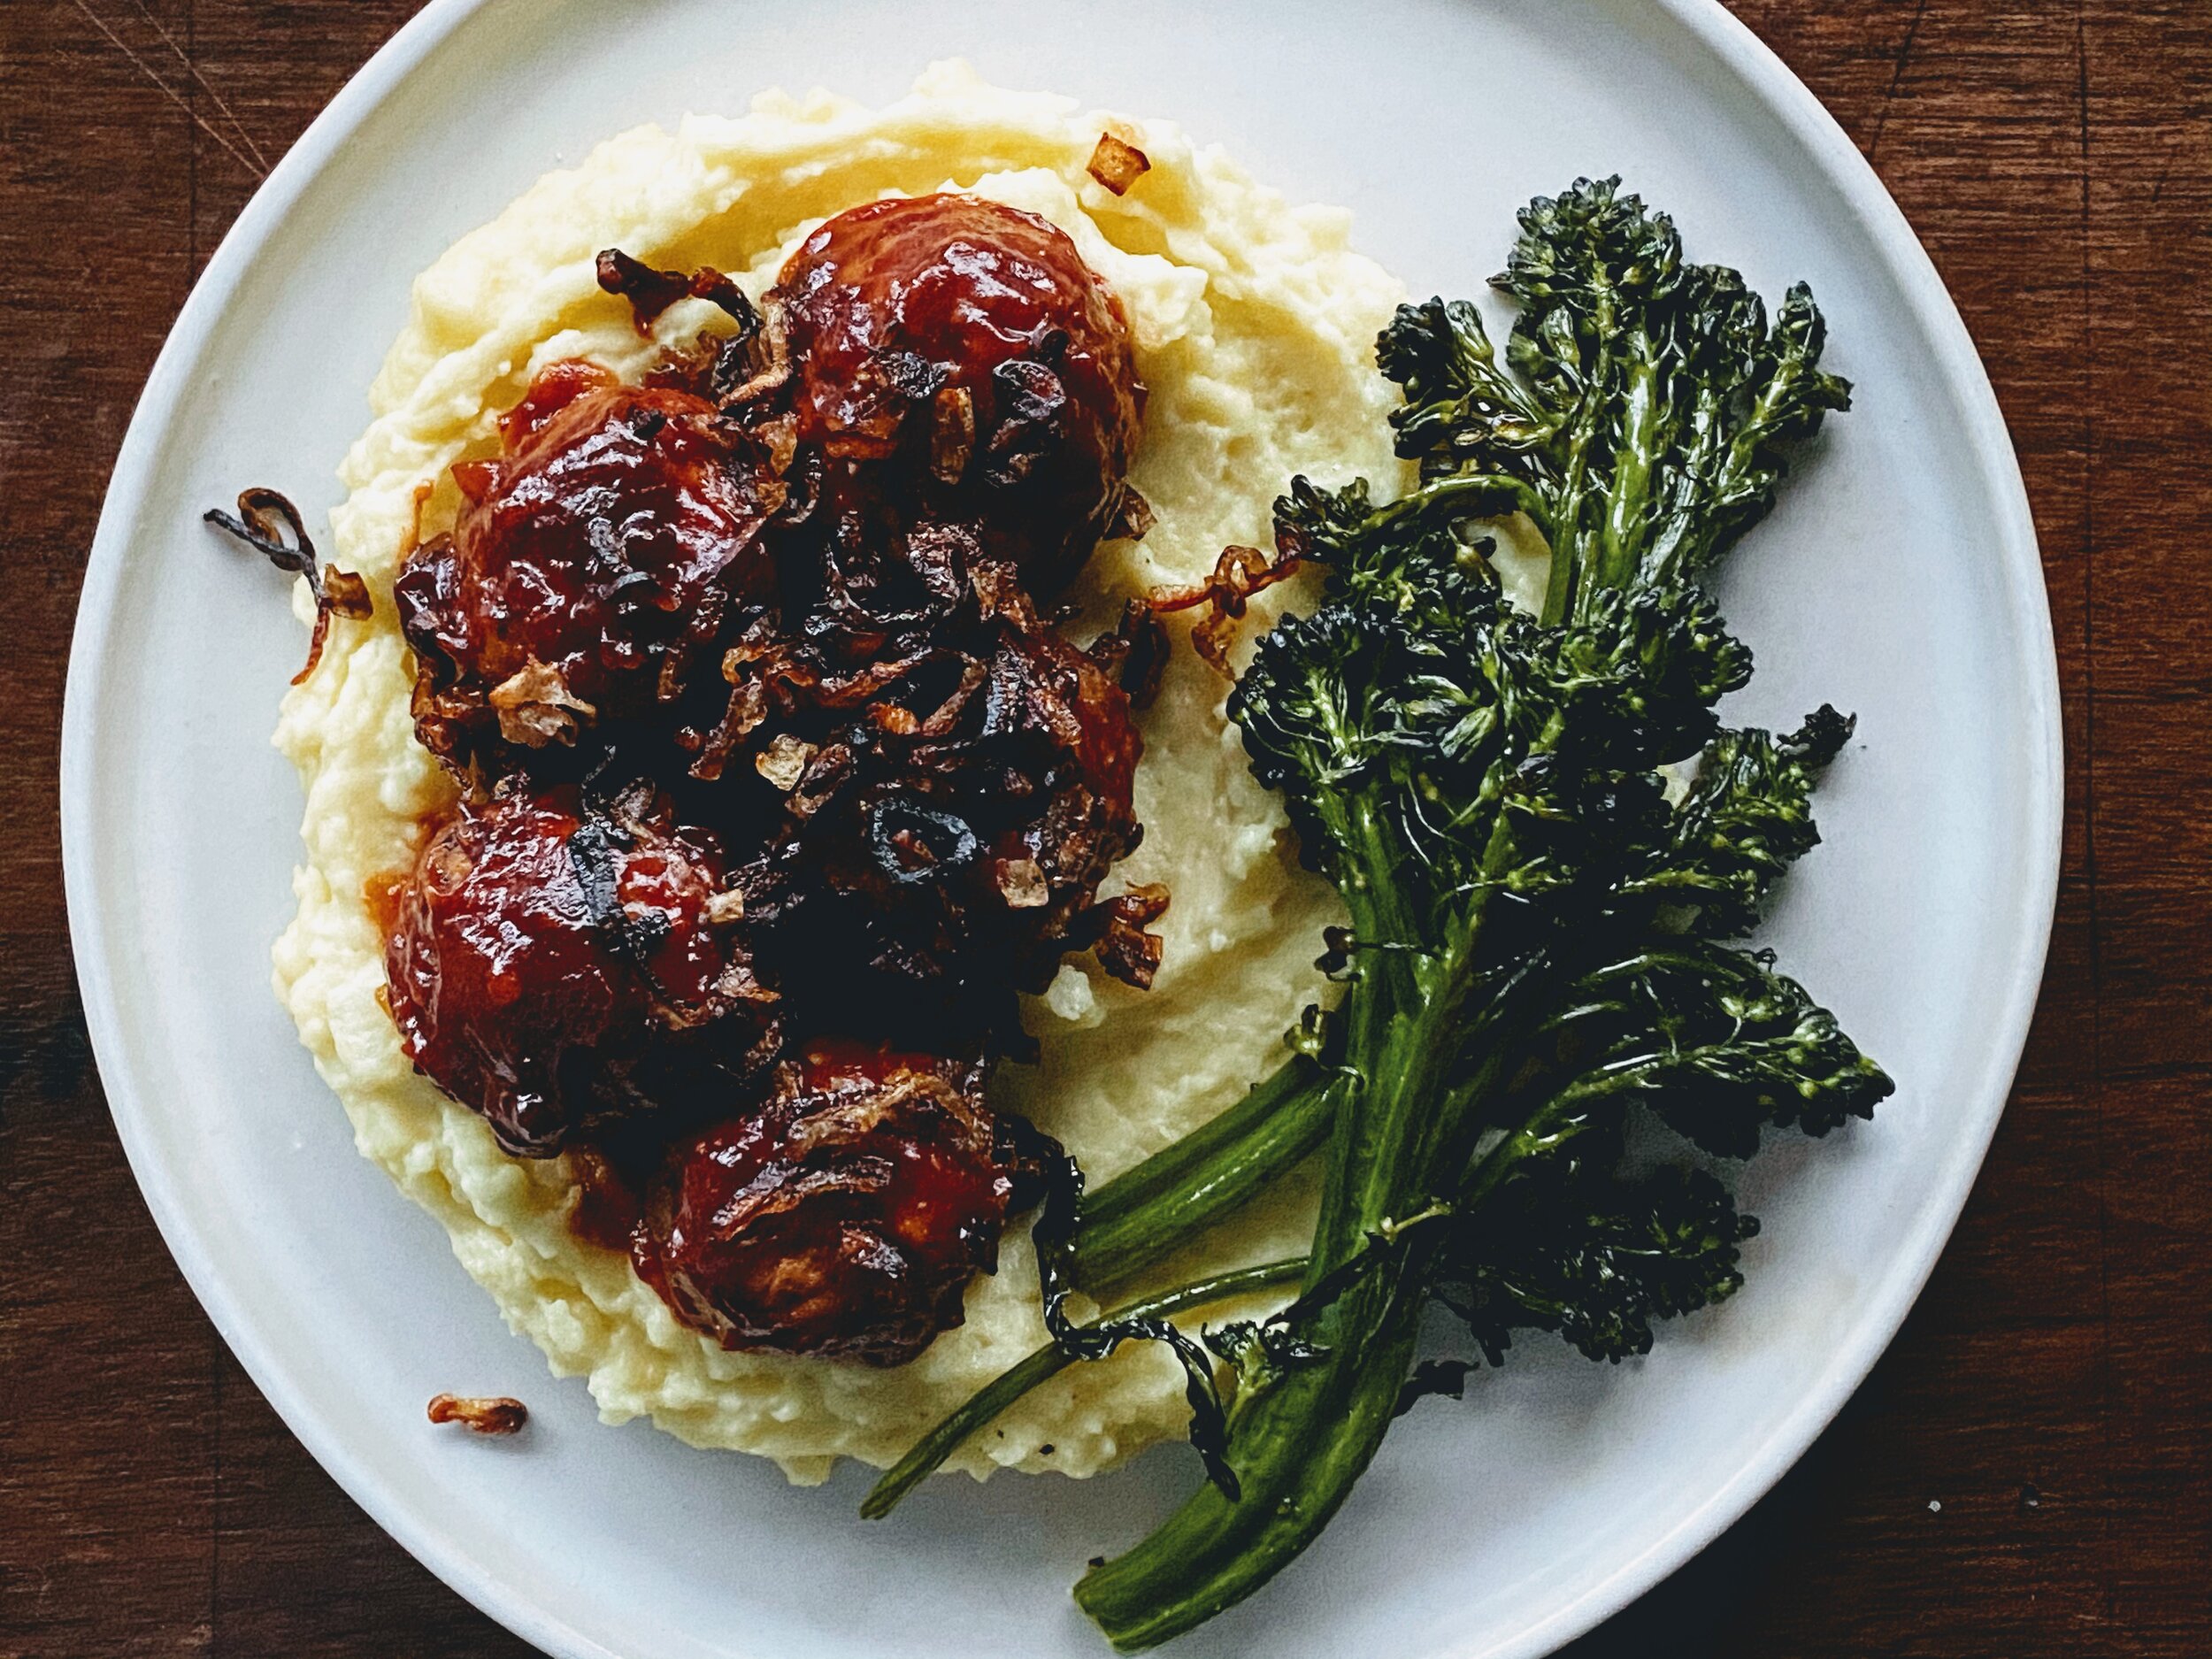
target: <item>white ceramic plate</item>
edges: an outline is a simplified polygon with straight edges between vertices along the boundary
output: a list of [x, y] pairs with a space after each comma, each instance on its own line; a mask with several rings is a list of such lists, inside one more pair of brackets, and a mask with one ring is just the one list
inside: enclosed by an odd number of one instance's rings
[[[62, 787], [69, 903], [87, 1012], [115, 1118], [153, 1215], [215, 1323], [291, 1427], [368, 1512], [459, 1592], [561, 1655], [1094, 1655], [1103, 1651], [1065, 1594], [1087, 1556], [1131, 1543], [1194, 1478], [1187, 1452], [1163, 1448], [1115, 1478], [935, 1482], [886, 1525], [856, 1518], [863, 1471], [803, 1493], [756, 1461], [692, 1452], [642, 1425], [600, 1426], [580, 1382], [556, 1384], [450, 1256], [442, 1233], [365, 1161], [269, 991], [268, 949], [288, 911], [300, 795], [267, 736], [302, 639], [268, 571], [211, 542], [196, 515], [250, 482], [285, 488], [319, 521], [415, 273], [548, 170], [639, 120], [741, 109], [761, 87], [824, 85], [879, 102], [937, 56], [967, 55], [989, 79], [1179, 120], [1296, 197], [1352, 205], [1359, 243], [1422, 293], [1472, 294], [1502, 262], [1517, 204], [1584, 173], [1616, 171], [1678, 218], [1694, 257], [1738, 264], [1764, 293], [1809, 278], [1859, 396], [1739, 558], [1725, 600], [1763, 661], [1746, 714], [1780, 720], [1831, 698], [1863, 722], [1821, 803], [1828, 841], [1792, 883], [1772, 932], [1786, 959], [1901, 1081], [1876, 1124], [1755, 1164], [1747, 1198], [1766, 1222], [1740, 1298], [1668, 1333], [1647, 1363], [1609, 1370], [1533, 1341], [1456, 1406], [1432, 1403], [1401, 1425], [1342, 1518], [1274, 1587], [1185, 1643], [1182, 1654], [1536, 1655], [1582, 1632], [1672, 1570], [1742, 1512], [1813, 1440], [1896, 1330], [1953, 1224], [2001, 1107], [2037, 987], [2055, 886], [2061, 782], [2055, 664], [2022, 480], [1982, 368], [1935, 273], [1870, 170], [1806, 89], [1712, 0], [1372, 0], [1354, 12], [1302, 0], [1065, 8], [1030, 0], [437, 0], [345, 88], [259, 192], [211, 262], [159, 358], [119, 461], [83, 590], [68, 692]], [[512, 1445], [433, 1432], [422, 1402], [453, 1386], [526, 1397], [534, 1432]]]

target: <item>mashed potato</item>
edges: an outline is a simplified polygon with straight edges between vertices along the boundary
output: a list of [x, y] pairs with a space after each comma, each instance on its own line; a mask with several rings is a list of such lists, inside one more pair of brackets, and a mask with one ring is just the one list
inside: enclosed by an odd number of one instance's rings
[[[1202, 576], [1226, 542], [1265, 542], [1271, 498], [1299, 471], [1328, 483], [1365, 473], [1386, 494], [1403, 482], [1383, 418], [1394, 396], [1371, 367], [1371, 341], [1402, 294], [1385, 271], [1349, 250], [1343, 211], [1294, 207], [1168, 124], [1119, 121], [1153, 165], [1119, 198], [1085, 173], [1103, 120], [1055, 97], [1009, 95], [941, 65], [900, 103], [875, 111], [824, 95], [763, 97], [743, 119], [687, 118], [674, 134], [648, 127], [606, 142], [576, 170], [551, 174], [417, 280], [412, 315], [372, 389], [375, 419], [344, 465], [350, 497], [333, 516], [335, 563], [363, 573], [379, 599], [371, 621], [337, 623], [318, 671], [286, 699], [276, 741], [299, 767], [307, 797], [296, 917], [275, 949], [275, 985], [369, 1156], [449, 1228], [457, 1258], [563, 1375], [581, 1374], [610, 1422], [642, 1414], [691, 1443], [772, 1456], [795, 1480], [821, 1479], [841, 1455], [886, 1465], [934, 1419], [1041, 1340], [1033, 1255], [1021, 1228], [966, 1296], [966, 1320], [910, 1365], [886, 1371], [776, 1356], [729, 1354], [678, 1323], [620, 1255], [584, 1243], [565, 1226], [565, 1168], [505, 1157], [483, 1124], [411, 1070], [380, 1001], [381, 944], [364, 884], [411, 860], [423, 819], [452, 791], [411, 729], [409, 664], [388, 594], [409, 539], [451, 521], [450, 465], [496, 449], [495, 419], [545, 362], [580, 355], [635, 373], [657, 349], [595, 282], [594, 253], [612, 244], [661, 266], [719, 265], [757, 296], [795, 244], [823, 218], [886, 194], [966, 189], [1039, 213], [1062, 227], [1126, 305], [1150, 402], [1133, 478], [1158, 515], [1143, 541], [1102, 546], [1082, 579], [1083, 639], [1129, 595]], [[1101, 1181], [1208, 1119], [1279, 1062], [1281, 1034], [1324, 987], [1311, 964], [1334, 902], [1325, 886], [1298, 870], [1279, 806], [1249, 778], [1218, 678], [1180, 648], [1161, 696], [1141, 722], [1147, 748], [1135, 793], [1147, 838], [1111, 882], [1165, 881], [1173, 892], [1157, 984], [1139, 994], [1072, 960], [1026, 1011], [1042, 1062], [1000, 1068], [1000, 1098], [1061, 1139]], [[1181, 1375], [1167, 1355], [1147, 1344], [1070, 1371], [1026, 1398], [952, 1462], [979, 1477], [1001, 1466], [1087, 1475], [1185, 1425]], [[1206, 1247], [1214, 1265], [1296, 1253], [1309, 1235], [1311, 1194], [1292, 1186]], [[710, 313], [689, 300], [660, 319], [660, 340], [686, 339]]]

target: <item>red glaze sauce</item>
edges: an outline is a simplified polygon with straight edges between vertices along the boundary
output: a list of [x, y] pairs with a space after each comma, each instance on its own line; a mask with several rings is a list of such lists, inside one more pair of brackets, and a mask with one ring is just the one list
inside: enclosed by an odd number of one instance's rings
[[578, 1145], [567, 1154], [575, 1183], [566, 1219], [568, 1227], [577, 1236], [602, 1248], [628, 1253], [641, 1215], [641, 1195], [637, 1178], [596, 1148]]
[[372, 876], [364, 882], [363, 895], [369, 915], [380, 933], [388, 937], [397, 925], [403, 895], [411, 877], [411, 869], [383, 872]]

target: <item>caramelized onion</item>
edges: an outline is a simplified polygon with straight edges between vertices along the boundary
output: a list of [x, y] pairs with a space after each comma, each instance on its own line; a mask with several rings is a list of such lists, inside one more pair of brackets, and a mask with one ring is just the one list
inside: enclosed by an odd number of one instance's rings
[[520, 1402], [511, 1397], [462, 1396], [442, 1393], [433, 1397], [427, 1406], [428, 1421], [437, 1424], [457, 1423], [477, 1435], [510, 1436], [518, 1432], [528, 1422], [528, 1409]]
[[1155, 589], [1148, 602], [1154, 611], [1164, 614], [1206, 605], [1208, 612], [1193, 631], [1193, 646], [1199, 655], [1225, 677], [1234, 678], [1227, 659], [1238, 623], [1246, 614], [1251, 597], [1295, 574], [1302, 564], [1294, 555], [1284, 554], [1271, 559], [1259, 549], [1234, 544], [1223, 550], [1211, 574], [1201, 582], [1182, 588]]
[[759, 327], [758, 312], [730, 278], [709, 265], [687, 276], [680, 272], [654, 269], [618, 250], [611, 248], [598, 252], [595, 264], [596, 280], [603, 291], [627, 299], [632, 308], [634, 323], [640, 334], [649, 336], [654, 324], [668, 307], [687, 296], [710, 300], [739, 324], [741, 334], [749, 335]]
[[261, 552], [279, 570], [304, 576], [316, 608], [307, 660], [290, 683], [303, 683], [319, 664], [332, 615], [364, 621], [373, 614], [373, 602], [365, 581], [356, 573], [322, 567], [297, 507], [280, 493], [265, 488], [251, 488], [239, 494], [237, 517], [210, 508], [203, 519]]

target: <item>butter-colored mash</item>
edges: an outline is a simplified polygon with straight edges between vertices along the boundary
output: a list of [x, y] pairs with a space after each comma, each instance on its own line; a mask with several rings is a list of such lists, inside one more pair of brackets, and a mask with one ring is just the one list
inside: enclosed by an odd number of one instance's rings
[[[823, 218], [887, 194], [965, 189], [1041, 214], [1065, 230], [1126, 306], [1149, 399], [1133, 479], [1157, 514], [1143, 540], [1103, 544], [1080, 580], [1083, 641], [1130, 595], [1202, 577], [1227, 542], [1267, 543], [1271, 500], [1297, 472], [1332, 484], [1363, 473], [1386, 495], [1404, 482], [1384, 419], [1395, 396], [1372, 368], [1372, 341], [1402, 293], [1391, 276], [1348, 247], [1346, 212], [1294, 205], [1171, 124], [1110, 118], [1152, 165], [1118, 198], [1085, 172], [1108, 117], [982, 85], [961, 65], [940, 65], [903, 100], [877, 111], [826, 95], [766, 95], [741, 119], [696, 117], [614, 137], [456, 244], [414, 283], [412, 313], [371, 390], [374, 419], [342, 469], [350, 496], [333, 515], [334, 563], [365, 576], [378, 602], [368, 622], [336, 621], [319, 669], [286, 698], [275, 741], [298, 766], [307, 797], [296, 918], [274, 949], [276, 990], [353, 1124], [359, 1148], [448, 1227], [457, 1258], [561, 1375], [581, 1375], [609, 1422], [642, 1414], [690, 1443], [771, 1456], [796, 1481], [822, 1479], [840, 1455], [887, 1465], [941, 1415], [1044, 1339], [1026, 1225], [1010, 1230], [996, 1271], [972, 1283], [964, 1320], [908, 1366], [887, 1370], [725, 1350], [679, 1324], [620, 1254], [583, 1243], [565, 1226], [566, 1167], [506, 1157], [483, 1124], [411, 1070], [380, 1001], [382, 949], [364, 884], [410, 864], [430, 815], [453, 791], [411, 729], [410, 668], [388, 592], [417, 525], [428, 536], [451, 522], [454, 462], [496, 450], [495, 419], [543, 364], [579, 355], [637, 374], [657, 349], [595, 283], [594, 254], [613, 245], [662, 267], [720, 266], [757, 297], [793, 247]], [[1299, 866], [1279, 803], [1254, 782], [1225, 710], [1225, 685], [1179, 638], [1164, 691], [1141, 720], [1146, 748], [1135, 789], [1145, 841], [1107, 884], [1164, 881], [1172, 892], [1157, 983], [1140, 994], [1075, 958], [1025, 1010], [1042, 1062], [1000, 1067], [996, 1097], [1062, 1140], [1098, 1183], [1218, 1113], [1282, 1060], [1282, 1034], [1325, 989], [1313, 964], [1333, 897]], [[979, 1478], [999, 1467], [1087, 1475], [1186, 1425], [1181, 1373], [1158, 1345], [1133, 1345], [1105, 1363], [1073, 1366], [1016, 1406], [952, 1461]], [[1311, 1190], [1294, 1181], [1207, 1242], [1210, 1267], [1297, 1253], [1310, 1233]], [[689, 300], [660, 319], [658, 341], [682, 341], [719, 315]]]

